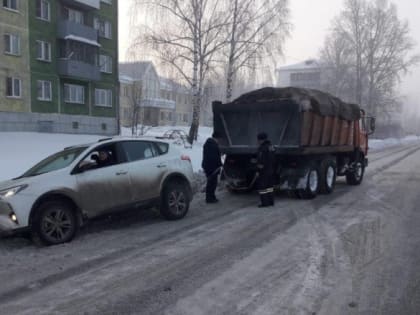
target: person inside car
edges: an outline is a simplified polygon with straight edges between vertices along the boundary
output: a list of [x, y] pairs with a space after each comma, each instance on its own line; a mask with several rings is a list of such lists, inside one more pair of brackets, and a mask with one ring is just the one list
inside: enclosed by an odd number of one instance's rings
[[104, 167], [112, 165], [112, 158], [110, 152], [106, 150], [100, 150], [98, 153], [98, 157], [96, 161], [99, 168], [100, 167]]

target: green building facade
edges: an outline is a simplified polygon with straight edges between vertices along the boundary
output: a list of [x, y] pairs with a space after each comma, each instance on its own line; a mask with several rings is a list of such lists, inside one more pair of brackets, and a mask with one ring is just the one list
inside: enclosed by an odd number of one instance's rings
[[118, 0], [10, 0], [28, 3], [27, 11], [29, 35], [29, 73], [30, 109], [28, 113], [18, 114], [14, 112], [0, 113], [0, 130], [21, 130], [22, 120], [27, 122], [24, 131], [39, 131], [73, 133], [118, 134], [118, 104], [119, 100], [118, 65]]

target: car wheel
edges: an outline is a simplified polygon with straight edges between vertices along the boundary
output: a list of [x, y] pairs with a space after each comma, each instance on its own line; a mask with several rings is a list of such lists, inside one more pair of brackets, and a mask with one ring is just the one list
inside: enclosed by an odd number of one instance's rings
[[179, 181], [172, 181], [167, 184], [163, 190], [162, 194], [161, 199], [160, 211], [163, 217], [168, 220], [177, 220], [183, 218], [187, 213], [189, 209], [190, 199], [189, 197], [187, 184]]
[[74, 210], [67, 202], [61, 201], [50, 201], [42, 204], [38, 209], [32, 225], [32, 230], [35, 237], [40, 239], [43, 244], [50, 245], [55, 245], [71, 241], [74, 237], [77, 231], [77, 221]]
[[336, 163], [335, 160], [331, 159], [326, 159], [321, 162], [320, 169], [320, 193], [327, 194], [329, 194], [333, 192], [335, 186], [337, 171]]
[[311, 167], [308, 173], [306, 184], [306, 188], [304, 189], [299, 190], [299, 194], [302, 199], [311, 199], [315, 198], [319, 191], [320, 183], [319, 173], [316, 167]]

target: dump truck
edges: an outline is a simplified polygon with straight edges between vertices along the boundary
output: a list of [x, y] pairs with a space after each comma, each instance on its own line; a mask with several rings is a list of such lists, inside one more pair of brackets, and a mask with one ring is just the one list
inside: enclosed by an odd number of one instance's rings
[[317, 90], [290, 87], [288, 88], [263, 88], [243, 95], [230, 103], [212, 102], [213, 112], [214, 130], [222, 136], [219, 142], [221, 151], [225, 156], [223, 175], [230, 191], [246, 191], [254, 189], [257, 178], [256, 158], [258, 149], [257, 134], [261, 132], [267, 133], [275, 151], [274, 181], [276, 189], [287, 191], [291, 197], [306, 199], [314, 198], [320, 193], [328, 194], [333, 192], [337, 177], [345, 175], [348, 185], [358, 185], [362, 182], [365, 170], [368, 165], [368, 137], [374, 130], [375, 121], [373, 117], [368, 117], [360, 106], [346, 103], [334, 96]]

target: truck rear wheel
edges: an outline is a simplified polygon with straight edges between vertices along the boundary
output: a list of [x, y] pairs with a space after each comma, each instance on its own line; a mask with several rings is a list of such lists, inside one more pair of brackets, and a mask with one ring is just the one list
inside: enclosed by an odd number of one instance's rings
[[325, 194], [329, 194], [333, 192], [335, 185], [337, 173], [337, 167], [336, 162], [335, 160], [331, 158], [327, 158], [322, 161], [320, 167], [320, 193]]
[[315, 198], [319, 191], [320, 187], [320, 179], [318, 169], [315, 167], [311, 167], [307, 175], [306, 188], [304, 189], [299, 190], [299, 194], [302, 199], [311, 199]]

